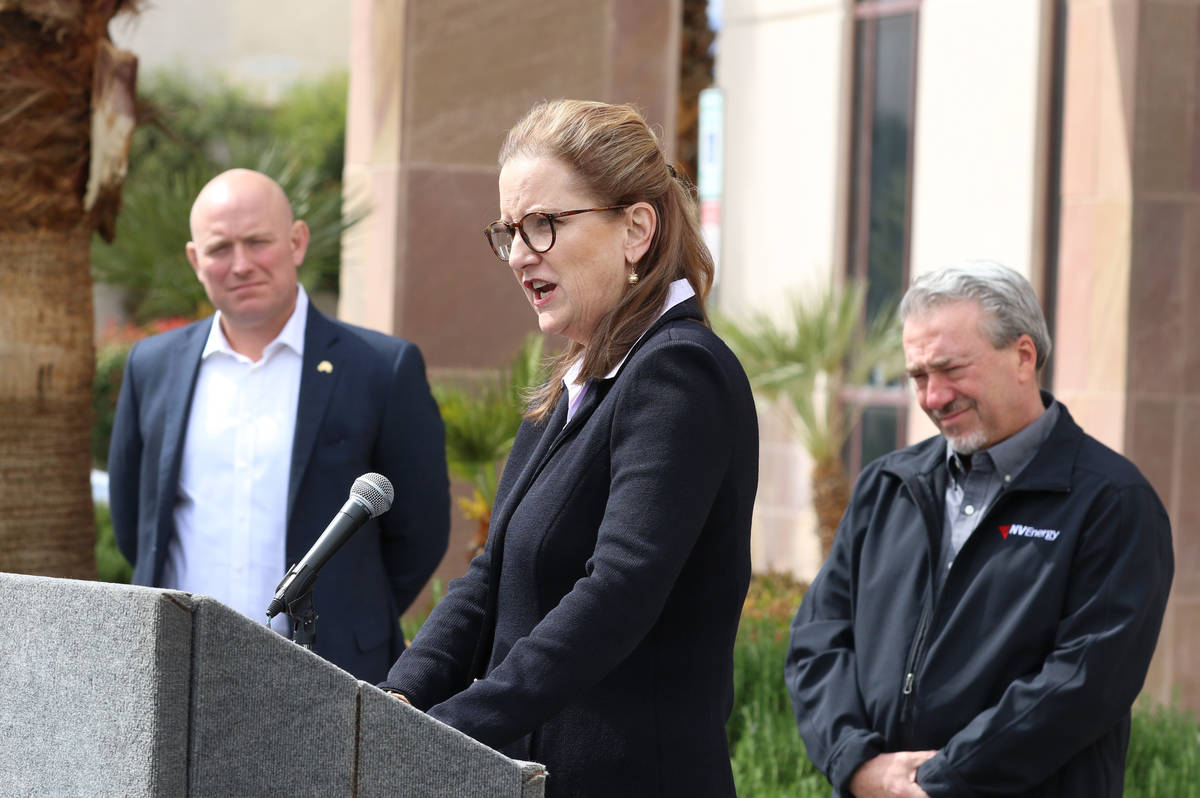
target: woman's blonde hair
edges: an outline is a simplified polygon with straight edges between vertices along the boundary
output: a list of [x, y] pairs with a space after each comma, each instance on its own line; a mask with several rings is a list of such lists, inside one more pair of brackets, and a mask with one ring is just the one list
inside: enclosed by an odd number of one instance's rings
[[616, 307], [600, 319], [587, 347], [573, 341], [553, 362], [550, 380], [533, 394], [525, 417], [541, 422], [552, 412], [562, 393], [562, 380], [569, 367], [583, 355], [579, 380], [605, 376], [660, 314], [672, 281], [686, 277], [696, 294], [702, 313], [714, 276], [713, 260], [701, 237], [690, 186], [668, 164], [657, 139], [641, 114], [632, 106], [573, 100], [556, 100], [537, 104], [510, 129], [498, 156], [501, 169], [510, 159], [552, 157], [569, 167], [583, 187], [594, 193], [598, 205], [621, 205], [647, 201], [657, 214], [657, 224], [648, 250], [634, 267], [639, 281], [629, 286]]

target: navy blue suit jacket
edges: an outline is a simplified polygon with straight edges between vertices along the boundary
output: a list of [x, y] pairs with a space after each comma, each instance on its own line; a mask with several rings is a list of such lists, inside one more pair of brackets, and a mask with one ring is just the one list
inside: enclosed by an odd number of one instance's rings
[[[390, 511], [364, 525], [322, 569], [312, 592], [319, 619], [315, 652], [365, 681], [379, 681], [405, 646], [397, 617], [412, 603], [446, 550], [449, 527], [449, 491], [442, 421], [427, 384], [421, 352], [412, 343], [330, 319], [309, 305], [288, 495], [286, 562], [280, 562], [280, 578], [289, 565], [301, 559], [348, 497], [350, 486], [363, 472], [378, 472], [391, 479], [397, 495]], [[183, 448], [200, 358], [212, 324], [212, 318], [143, 340], [134, 346], [126, 363], [109, 454], [110, 500], [116, 542], [134, 567], [134, 583], [159, 587], [171, 536]], [[317, 370], [327, 360], [333, 370]]]
[[595, 381], [567, 424], [565, 396], [545, 424], [523, 423], [502, 477], [486, 549], [448, 591], [383, 685], [403, 693], [429, 714], [512, 756], [544, 763], [548, 769], [547, 796], [734, 796], [724, 724], [733, 705], [732, 647], [750, 574], [750, 524], [757, 483], [758, 443], [756, 415], [748, 382], [736, 358], [702, 322], [697, 304], [692, 299], [669, 310], [642, 338], [614, 378]]

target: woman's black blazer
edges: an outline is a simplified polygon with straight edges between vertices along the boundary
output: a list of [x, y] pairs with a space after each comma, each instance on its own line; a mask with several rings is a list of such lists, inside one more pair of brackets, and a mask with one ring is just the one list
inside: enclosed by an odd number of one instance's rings
[[686, 300], [665, 313], [639, 341], [615, 377], [593, 383], [576, 415], [566, 425], [566, 393], [547, 423], [522, 425], [500, 483], [487, 548], [447, 593], [382, 686], [400, 691], [432, 716], [513, 757], [544, 763], [549, 770], [548, 796], [734, 796], [724, 725], [733, 704], [732, 648], [750, 573], [750, 526], [757, 481], [758, 437], [756, 414], [747, 379], [734, 354], [703, 324], [696, 300]]

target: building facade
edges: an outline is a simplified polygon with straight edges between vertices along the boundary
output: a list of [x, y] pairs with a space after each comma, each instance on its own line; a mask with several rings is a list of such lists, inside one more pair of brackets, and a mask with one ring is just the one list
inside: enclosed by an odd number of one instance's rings
[[[1200, 316], [1188, 311], [1200, 298], [1200, 5], [1176, 0], [725, 0], [716, 72], [726, 111], [721, 302], [730, 313], [782, 304], [790, 292], [811, 290], [852, 277], [869, 280], [868, 308], [900, 293], [914, 275], [965, 259], [996, 259], [1026, 274], [1042, 298], [1056, 344], [1044, 381], [1087, 430], [1134, 461], [1154, 484], [1170, 513], [1175, 535], [1176, 579], [1147, 689], [1167, 701], [1176, 687], [1187, 706], [1200, 707], [1200, 495], [1187, 487], [1200, 473]], [[807, 492], [807, 460], [779, 422], [768, 418], [763, 422], [763, 464], [756, 523], [756, 553], [760, 566], [787, 569], [809, 578], [819, 565]], [[852, 465], [935, 432], [901, 385], [884, 390], [846, 453]]]

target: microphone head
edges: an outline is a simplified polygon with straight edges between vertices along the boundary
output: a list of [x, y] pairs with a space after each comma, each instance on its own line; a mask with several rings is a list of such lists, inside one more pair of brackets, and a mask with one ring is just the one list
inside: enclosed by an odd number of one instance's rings
[[374, 472], [361, 475], [355, 480], [350, 491], [350, 495], [359, 499], [367, 506], [371, 518], [375, 518], [388, 510], [391, 506], [394, 499], [394, 490], [390, 481], [383, 475]]

